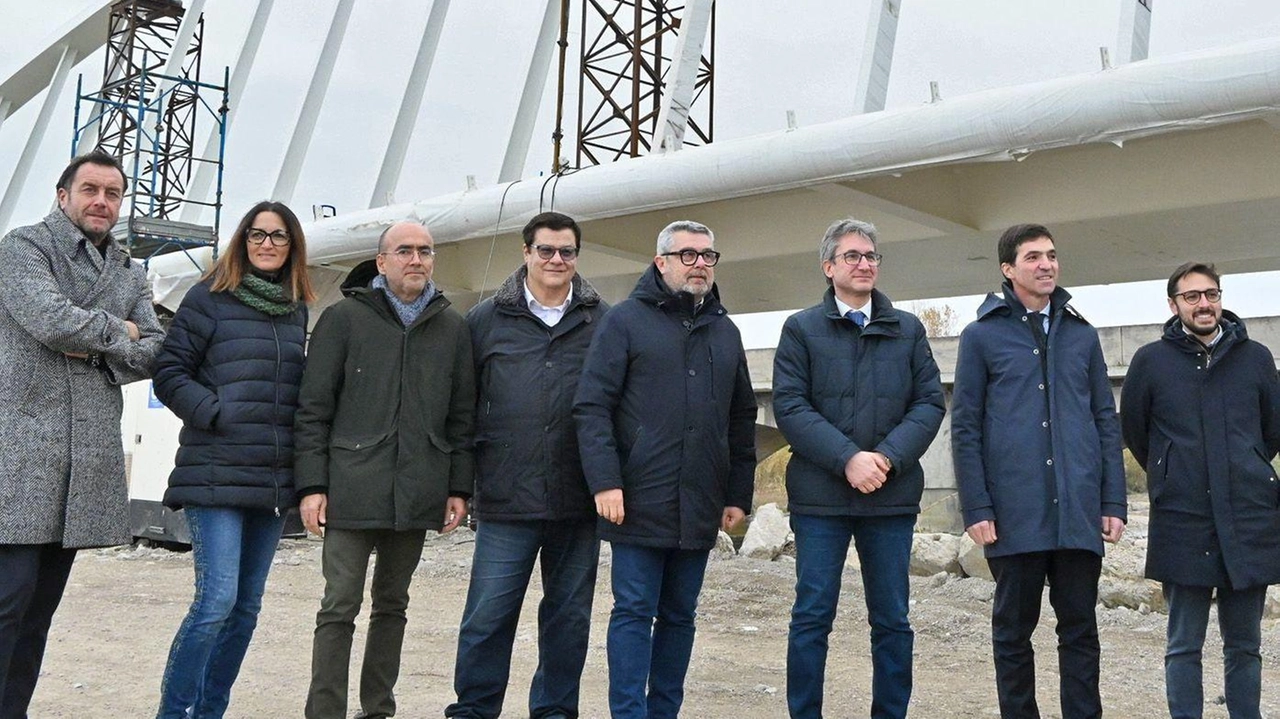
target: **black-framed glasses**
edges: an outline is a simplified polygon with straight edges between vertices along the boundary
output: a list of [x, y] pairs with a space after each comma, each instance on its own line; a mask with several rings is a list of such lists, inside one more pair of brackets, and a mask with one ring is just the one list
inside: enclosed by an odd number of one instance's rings
[[1211, 303], [1216, 303], [1220, 301], [1222, 297], [1222, 290], [1218, 289], [1210, 289], [1206, 290], [1191, 290], [1180, 293], [1175, 293], [1174, 297], [1181, 297], [1187, 304], [1192, 305], [1198, 304], [1202, 296]]
[[558, 253], [563, 261], [567, 262], [571, 262], [575, 260], [579, 254], [578, 248], [572, 246], [560, 247], [555, 247], [547, 245], [536, 245], [532, 247], [536, 252], [539, 258], [543, 260], [551, 260]]
[[721, 253], [713, 250], [707, 250], [699, 251], [692, 249], [684, 249], [684, 250], [662, 253], [661, 256], [678, 256], [682, 264], [686, 266], [694, 266], [700, 257], [706, 266], [713, 267], [717, 264], [721, 256]]
[[378, 253], [382, 255], [393, 257], [400, 262], [407, 264], [415, 257], [424, 262], [433, 257], [437, 253], [431, 246], [407, 247], [399, 247], [391, 251]]
[[835, 256], [845, 264], [855, 266], [865, 259], [868, 265], [874, 267], [880, 265], [883, 259], [883, 254], [876, 252], [868, 252], [864, 253], [855, 250], [851, 250]]
[[258, 228], [251, 228], [247, 233], [247, 241], [256, 246], [261, 245], [269, 239], [272, 245], [276, 247], [281, 247], [288, 246], [291, 241], [290, 235], [284, 230], [277, 230], [269, 232]]

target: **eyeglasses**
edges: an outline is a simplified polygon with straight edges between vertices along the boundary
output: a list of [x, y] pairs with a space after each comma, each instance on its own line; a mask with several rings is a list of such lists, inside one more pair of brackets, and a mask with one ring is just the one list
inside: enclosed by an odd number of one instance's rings
[[1180, 293], [1175, 293], [1174, 297], [1181, 297], [1187, 304], [1192, 305], [1198, 304], [1202, 296], [1211, 303], [1216, 303], [1220, 301], [1222, 297], [1222, 291], [1219, 289], [1210, 289], [1206, 290], [1191, 290]]
[[539, 258], [543, 260], [551, 260], [558, 252], [562, 260], [566, 262], [570, 262], [575, 260], [579, 253], [578, 248], [570, 246], [557, 248], [552, 246], [544, 245], [536, 245], [532, 247], [536, 252]]
[[247, 239], [249, 243], [256, 246], [260, 246], [269, 239], [272, 245], [276, 247], [283, 247], [290, 244], [291, 239], [288, 233], [284, 230], [277, 230], [270, 232], [256, 228], [251, 228], [247, 234]]
[[429, 246], [407, 247], [399, 247], [392, 251], [378, 253], [382, 255], [393, 257], [400, 262], [406, 264], [412, 261], [415, 257], [424, 262], [436, 255], [435, 249]]
[[663, 253], [659, 256], [678, 256], [682, 264], [686, 266], [694, 266], [700, 257], [707, 267], [714, 267], [718, 262], [722, 253], [712, 250], [705, 250], [700, 252], [692, 249], [685, 249], [683, 250]]
[[863, 253], [855, 250], [851, 250], [836, 256], [846, 264], [852, 266], [857, 266], [864, 258], [869, 266], [875, 267], [880, 265], [883, 258], [883, 254], [876, 252], [871, 252]]

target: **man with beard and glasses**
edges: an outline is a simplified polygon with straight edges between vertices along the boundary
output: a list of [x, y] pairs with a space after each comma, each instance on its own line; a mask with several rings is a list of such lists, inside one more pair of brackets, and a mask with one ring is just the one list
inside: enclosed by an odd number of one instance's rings
[[16, 228], [0, 241], [0, 447], [0, 642], [0, 718], [24, 717], [37, 681], [52, 617], [60, 601], [77, 549], [124, 544], [131, 540], [121, 434], [122, 385], [149, 377], [164, 338], [144, 271], [110, 235], [119, 215], [127, 181], [117, 159], [97, 150], [71, 160], [56, 185], [58, 208], [34, 225]]
[[574, 409], [585, 479], [594, 495], [600, 537], [612, 546], [611, 582], [614, 601], [607, 637], [610, 711], [614, 719], [674, 719], [679, 713], [695, 632], [695, 611], [709, 554], [721, 529], [736, 526], [751, 508], [755, 463], [754, 430], [756, 407], [740, 334], [720, 303], [713, 270], [720, 258], [711, 229], [697, 222], [676, 221], [659, 232], [655, 259], [627, 299], [608, 312], [596, 331], [579, 382]]
[[998, 698], [1002, 718], [1038, 718], [1032, 636], [1038, 624], [1045, 581], [1057, 621], [1061, 711], [1064, 719], [1102, 716], [1099, 682], [1100, 650], [1095, 607], [1105, 541], [1117, 542], [1124, 531], [1127, 505], [1119, 424], [1109, 377], [1096, 330], [1069, 304], [1070, 294], [1057, 285], [1059, 265], [1055, 242], [1044, 225], [1026, 224], [1010, 227], [999, 239], [997, 249], [1004, 282], [1001, 293], [989, 294], [960, 336], [952, 408], [952, 444], [954, 464], [966, 533], [983, 548], [996, 583], [992, 609], [992, 638]]
[[1173, 316], [1165, 323], [1161, 339], [1139, 348], [1132, 361], [1122, 389], [1121, 413], [1124, 438], [1135, 458], [1146, 468], [1151, 506], [1145, 576], [1162, 582], [1169, 610], [1165, 672], [1168, 707], [1171, 717], [1201, 717], [1204, 707], [1201, 657], [1210, 605], [1216, 597], [1222, 639], [1226, 706], [1231, 717], [1259, 717], [1261, 681], [1261, 623], [1268, 585], [1280, 582], [1280, 484], [1271, 462], [1280, 449], [1280, 383], [1271, 351], [1248, 337], [1243, 320], [1222, 308], [1220, 277], [1212, 264], [1190, 262], [1178, 267], [1167, 283], [1168, 303]]

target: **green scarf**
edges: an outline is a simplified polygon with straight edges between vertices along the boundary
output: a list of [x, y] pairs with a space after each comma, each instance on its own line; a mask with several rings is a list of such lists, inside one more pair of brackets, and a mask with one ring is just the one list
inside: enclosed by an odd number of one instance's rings
[[241, 284], [231, 293], [238, 299], [247, 306], [260, 311], [270, 316], [282, 316], [292, 313], [298, 305], [286, 297], [284, 287], [280, 284], [269, 281], [247, 272], [242, 278]]

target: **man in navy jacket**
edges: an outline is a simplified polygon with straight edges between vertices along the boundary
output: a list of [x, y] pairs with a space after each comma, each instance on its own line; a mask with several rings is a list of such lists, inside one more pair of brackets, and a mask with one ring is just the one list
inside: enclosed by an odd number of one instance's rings
[[938, 431], [946, 409], [940, 376], [921, 322], [912, 314], [894, 308], [886, 295], [875, 289], [881, 259], [874, 225], [847, 218], [830, 225], [819, 247], [820, 266], [830, 286], [821, 303], [787, 318], [775, 355], [773, 396], [776, 424], [791, 445], [792, 455], [787, 467], [787, 493], [797, 552], [797, 581], [787, 651], [787, 697], [791, 718], [821, 718], [826, 657], [850, 540], [854, 539], [860, 560], [871, 634], [873, 672], [871, 717], [906, 717], [912, 686], [913, 633], [909, 621], [909, 561], [914, 527], [924, 486], [924, 474], [919, 461]]
[[585, 478], [594, 496], [600, 537], [611, 542], [613, 607], [608, 631], [609, 699], [612, 719], [674, 719], [679, 713], [694, 636], [695, 611], [708, 557], [720, 529], [735, 526], [751, 508], [755, 469], [754, 427], [756, 408], [740, 335], [718, 298], [713, 269], [719, 259], [711, 230], [698, 222], [680, 221], [669, 224], [658, 236], [656, 257], [629, 297], [606, 314], [593, 339], [579, 383], [574, 410]]
[[1009, 227], [997, 243], [1004, 282], [1002, 295], [988, 294], [975, 320], [961, 332], [952, 406], [952, 448], [964, 522], [970, 537], [983, 547], [996, 583], [992, 612], [993, 649], [1000, 709], [1003, 717], [1038, 717], [1031, 637], [1038, 623], [1043, 589], [1047, 579], [1057, 622], [1061, 706], [1064, 719], [1102, 716], [1098, 686], [1100, 653], [1095, 610], [1104, 541], [1117, 542], [1124, 530], [1126, 499], [1119, 423], [1097, 331], [1068, 304], [1070, 295], [1056, 284], [1059, 268], [1054, 240], [1045, 226], [1030, 224]]
[[1211, 599], [1216, 592], [1223, 645], [1226, 704], [1231, 717], [1258, 717], [1261, 683], [1260, 626], [1268, 585], [1280, 582], [1280, 483], [1270, 463], [1280, 449], [1280, 385], [1271, 351], [1248, 337], [1243, 321], [1223, 309], [1219, 275], [1211, 264], [1185, 263], [1174, 272], [1167, 284], [1169, 308], [1175, 314], [1165, 324], [1162, 338], [1137, 350], [1123, 386], [1121, 408], [1124, 437], [1135, 458], [1146, 468], [1151, 503], [1146, 576], [1162, 582], [1169, 609], [1167, 650], [1165, 657], [1167, 701], [1172, 717], [1200, 717], [1204, 707], [1201, 656]]

